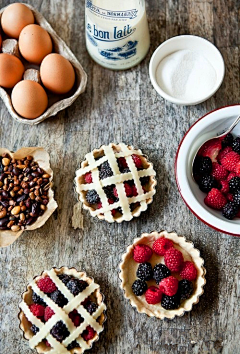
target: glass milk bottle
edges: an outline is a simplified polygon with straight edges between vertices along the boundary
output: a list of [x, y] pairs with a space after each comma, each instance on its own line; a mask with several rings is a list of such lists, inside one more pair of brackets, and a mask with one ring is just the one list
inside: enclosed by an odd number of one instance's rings
[[145, 0], [85, 0], [85, 15], [86, 37], [86, 43], [87, 49], [92, 59], [102, 66], [110, 69], [121, 70], [127, 69], [138, 64], [146, 55], [149, 49], [150, 41], [148, 25], [145, 6]]

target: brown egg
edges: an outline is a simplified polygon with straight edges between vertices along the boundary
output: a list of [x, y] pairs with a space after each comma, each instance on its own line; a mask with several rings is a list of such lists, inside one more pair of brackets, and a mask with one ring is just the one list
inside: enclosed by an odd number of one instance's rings
[[29, 119], [33, 119], [39, 117], [46, 109], [48, 105], [48, 99], [47, 95], [45, 91], [41, 85], [33, 81], [27, 80], [23, 80], [17, 84], [14, 88], [12, 92], [12, 96], [11, 97], [13, 106], [17, 113], [23, 117]]
[[19, 38], [19, 48], [22, 55], [26, 60], [32, 63], [36, 64], [40, 64], [45, 56], [52, 52], [52, 41], [50, 36], [47, 31], [38, 25], [33, 24], [25, 27], [21, 32]]
[[12, 88], [22, 79], [24, 71], [24, 67], [21, 61], [16, 57], [12, 55], [4, 53], [3, 53], [1, 54], [0, 55], [0, 86], [4, 87], [5, 88]]
[[17, 39], [19, 37], [20, 33], [24, 27], [30, 24], [34, 24], [34, 16], [32, 12], [26, 5], [18, 3], [14, 3], [14, 4], [9, 5], [3, 13], [1, 18], [1, 22], [2, 28], [5, 33], [8, 37], [15, 38]]
[[59, 54], [54, 53], [45, 57], [40, 67], [40, 74], [42, 82], [46, 88], [54, 93], [59, 94], [64, 94], [70, 91], [74, 85], [75, 79], [75, 72], [71, 63], [65, 58]]

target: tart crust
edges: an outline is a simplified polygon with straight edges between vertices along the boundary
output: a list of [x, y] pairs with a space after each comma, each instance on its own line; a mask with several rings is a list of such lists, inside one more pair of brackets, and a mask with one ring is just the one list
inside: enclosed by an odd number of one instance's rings
[[[186, 241], [185, 237], [179, 236], [173, 232], [169, 233], [165, 231], [159, 233], [155, 231], [149, 234], [147, 233], [142, 234], [140, 238], [134, 239], [133, 244], [127, 247], [127, 251], [122, 257], [122, 261], [119, 266], [121, 271], [119, 275], [121, 281], [121, 287], [124, 291], [124, 295], [130, 302], [132, 306], [136, 308], [139, 313], [144, 313], [151, 317], [156, 317], [160, 319], [169, 318], [167, 319], [172, 319], [176, 316], [183, 316], [185, 312], [191, 311], [193, 305], [199, 303], [199, 297], [203, 294], [204, 290], [203, 287], [206, 282], [205, 277], [206, 271], [204, 267], [203, 268], [204, 261], [200, 256], [200, 252], [195, 248], [192, 242]], [[134, 260], [132, 256], [134, 246], [138, 244], [145, 244], [151, 247], [153, 245], [154, 241], [163, 236], [173, 241], [174, 243], [174, 247], [182, 252], [185, 260], [193, 261], [197, 269], [198, 273], [197, 279], [194, 282], [194, 291], [190, 298], [181, 302], [180, 308], [173, 310], [167, 310], [162, 307], [161, 304], [153, 305], [147, 303], [144, 295], [136, 297], [132, 291], [131, 285], [136, 278], [136, 272], [138, 265]], [[151, 264], [154, 265], [161, 262], [162, 264], [163, 257], [154, 253], [151, 259]], [[154, 281], [152, 285], [157, 285]], [[173, 274], [177, 277], [175, 273]]]
[[[101, 209], [97, 210], [90, 205], [88, 203], [86, 199], [86, 191], [83, 187], [87, 185], [84, 180], [84, 174], [91, 171], [91, 165], [88, 169], [89, 163], [86, 158], [81, 164], [81, 168], [76, 171], [76, 176], [75, 180], [76, 190], [78, 194], [80, 200], [83, 204], [83, 208], [89, 211], [92, 216], [97, 216], [101, 220], [105, 220], [109, 222], [113, 222], [115, 221], [119, 223], [123, 221], [130, 221], [134, 217], [138, 217], [141, 213], [141, 212], [146, 210], [148, 206], [153, 200], [153, 196], [156, 192], [155, 188], [157, 183], [155, 176], [156, 174], [154, 170], [151, 162], [149, 162], [147, 156], [143, 154], [141, 150], [137, 150], [132, 146], [126, 145], [122, 143], [118, 144], [111, 143], [107, 146], [103, 145], [99, 149], [95, 149], [89, 154], [85, 157], [96, 158], [102, 156], [106, 151], [113, 150], [117, 155], [117, 157], [126, 157], [126, 152], [130, 157], [132, 154], [136, 154], [141, 157], [142, 163], [145, 170], [140, 171], [144, 177], [147, 168], [151, 174], [146, 174], [150, 177], [149, 181], [148, 188], [145, 201], [142, 197], [143, 194], [136, 197], [129, 198], [129, 203], [140, 202], [140, 206], [136, 207], [130, 214], [126, 215], [118, 213], [115, 217]], [[111, 210], [115, 208], [121, 207], [121, 202], [119, 201], [107, 207], [107, 211]], [[101, 180], [102, 184], [107, 186], [109, 180], [116, 176], [114, 176]], [[134, 178], [131, 172], [125, 174], [130, 176], [126, 181]], [[98, 163], [95, 163], [98, 167], [102, 162]], [[121, 175], [125, 175], [124, 174], [120, 172]], [[139, 181], [139, 176], [137, 178]], [[104, 160], [107, 161], [107, 158]], [[124, 153], [123, 148], [125, 151]]]
[[[104, 295], [100, 291], [100, 286], [94, 282], [93, 278], [87, 276], [85, 272], [80, 272], [73, 268], [61, 267], [60, 269], [52, 268], [50, 273], [53, 269], [56, 275], [61, 274], [66, 274], [85, 281], [89, 284], [95, 284], [95, 290], [89, 296], [90, 298], [93, 297], [96, 299], [97, 304], [102, 306], [101, 314], [97, 317], [97, 321], [101, 327], [101, 330], [98, 331], [92, 339], [86, 342], [88, 347], [83, 349], [82, 347], [77, 348], [69, 350], [66, 350], [62, 352], [56, 351], [52, 348], [47, 347], [44, 342], [39, 343], [35, 348], [38, 353], [51, 353], [58, 354], [65, 353], [78, 354], [82, 354], [84, 351], [92, 348], [93, 343], [99, 340], [99, 334], [104, 328], [103, 324], [106, 320], [106, 316], [105, 312], [106, 310], [106, 306], [104, 302]], [[23, 303], [22, 301], [19, 306], [20, 311], [18, 316], [20, 320], [20, 328], [23, 332], [23, 337], [28, 340], [32, 339], [34, 335], [30, 329], [31, 327], [31, 323], [21, 308], [24, 301], [27, 305], [32, 303], [32, 291], [31, 282], [27, 287], [27, 291], [22, 294]], [[36, 276], [33, 280], [34, 284], [43, 276], [49, 275], [47, 271], [43, 271], [43, 272], [40, 276]], [[70, 323], [71, 321], [69, 317]]]
[[14, 232], [10, 230], [6, 230], [0, 231], [0, 247], [5, 247], [11, 244], [25, 231], [30, 230], [34, 230], [43, 226], [58, 206], [54, 198], [54, 193], [51, 187], [53, 186], [53, 172], [50, 166], [50, 158], [48, 152], [41, 147], [24, 147], [15, 152], [12, 152], [5, 148], [0, 148], [0, 156], [5, 153], [10, 154], [11, 158], [20, 159], [24, 158], [29, 155], [33, 156], [34, 161], [38, 162], [40, 168], [42, 168], [46, 173], [50, 175], [50, 186], [48, 194], [49, 200], [48, 205], [47, 203], [47, 208], [43, 215], [38, 217], [36, 221], [32, 224], [27, 226], [23, 229], [19, 230], [18, 232]]

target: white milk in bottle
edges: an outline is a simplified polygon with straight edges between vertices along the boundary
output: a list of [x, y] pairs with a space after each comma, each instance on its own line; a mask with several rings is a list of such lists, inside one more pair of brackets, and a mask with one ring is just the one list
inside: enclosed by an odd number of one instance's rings
[[148, 25], [145, 6], [145, 0], [86, 0], [85, 7], [86, 44], [90, 56], [99, 64], [109, 69], [122, 70], [127, 69], [139, 63], [146, 55], [149, 49], [150, 41]]

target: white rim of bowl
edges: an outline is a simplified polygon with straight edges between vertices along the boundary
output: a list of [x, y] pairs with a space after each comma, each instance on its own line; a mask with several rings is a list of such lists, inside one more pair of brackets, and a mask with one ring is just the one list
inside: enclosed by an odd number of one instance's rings
[[[149, 73], [151, 82], [153, 86], [157, 93], [163, 97], [165, 99], [173, 103], [181, 105], [195, 105], [205, 101], [215, 94], [221, 85], [223, 81], [225, 73], [225, 64], [222, 55], [217, 47], [212, 43], [206, 39], [198, 36], [190, 35], [179, 35], [181, 36], [176, 36], [169, 39], [165, 41], [159, 46], [157, 47], [152, 56], [150, 61], [149, 68]], [[197, 41], [201, 41], [203, 42], [214, 49], [217, 55], [222, 63], [222, 75], [219, 80], [215, 85], [210, 93], [206, 96], [201, 98], [196, 101], [185, 101], [180, 99], [174, 98], [175, 97], [169, 95], [163, 91], [156, 81], [155, 74], [156, 73], [152, 71], [153, 63], [158, 52], [165, 46], [170, 42], [178, 41], [179, 39], [180, 38], [193, 38]]]
[[[228, 224], [232, 221], [225, 221], [217, 217], [212, 214], [207, 210], [207, 206], [203, 207], [198, 201], [193, 194], [191, 189], [187, 181], [187, 176], [184, 169], [180, 168], [180, 162], [184, 156], [184, 152], [188, 147], [189, 143], [194, 139], [200, 127], [203, 128], [207, 126], [210, 120], [210, 116], [212, 115], [211, 119], [211, 123], [216, 122], [219, 118], [218, 116], [221, 110], [222, 118], [226, 117], [226, 119], [238, 114], [240, 110], [240, 105], [238, 104], [219, 108], [209, 112], [197, 120], [189, 129], [184, 136], [182, 140], [179, 145], [175, 161], [175, 177], [180, 195], [187, 206], [194, 215], [205, 224], [209, 226], [217, 231], [234, 236], [240, 237], [240, 224]], [[195, 133], [190, 140], [189, 135], [190, 131]], [[229, 231], [229, 227], [231, 228]]]

